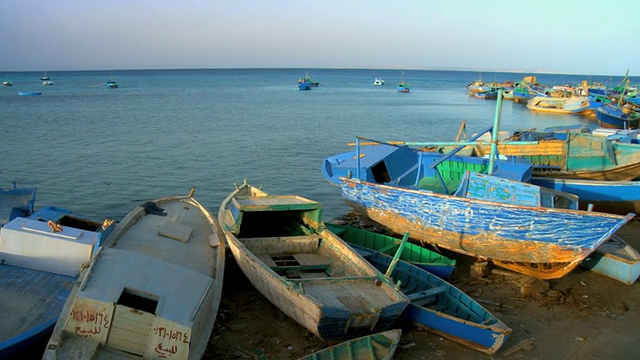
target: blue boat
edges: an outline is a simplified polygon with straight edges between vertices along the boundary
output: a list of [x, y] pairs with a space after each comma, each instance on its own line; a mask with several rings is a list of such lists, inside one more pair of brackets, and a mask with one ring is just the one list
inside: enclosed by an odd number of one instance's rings
[[21, 96], [37, 96], [42, 95], [42, 92], [18, 92], [18, 95]]
[[119, 85], [117, 81], [113, 80], [110, 80], [105, 83], [105, 85], [109, 88], [118, 88]]
[[[379, 141], [357, 138], [355, 150], [329, 157], [324, 160], [322, 170], [325, 179], [339, 187], [345, 201], [357, 211], [397, 233], [410, 233], [412, 238], [467, 255], [493, 261], [496, 265], [543, 279], [560, 278], [568, 273], [635, 215], [631, 213], [626, 216], [578, 210], [578, 196], [530, 184], [532, 166], [530, 162], [515, 157], [502, 160], [496, 157], [497, 140], [493, 140], [490, 158], [463, 156], [455, 154], [467, 145], [474, 145], [476, 140], [489, 130], [493, 131], [492, 139], [497, 139], [498, 115], [495, 124], [471, 138], [469, 142], [457, 143], [458, 147], [445, 155], [410, 147], [408, 142], [398, 145]], [[361, 146], [360, 140], [369, 141]], [[497, 107], [502, 103], [499, 96]]]
[[298, 80], [297, 81], [299, 90], [311, 90], [312, 84], [311, 80], [307, 77], [302, 77], [304, 78], [298, 78]]
[[552, 189], [577, 195], [579, 198], [579, 208], [585, 210], [592, 206], [592, 210], [617, 214], [622, 214], [633, 213], [640, 214], [640, 180], [632, 181], [604, 181], [594, 180], [564, 179], [537, 177], [533, 177], [531, 182], [537, 185]]
[[32, 345], [49, 337], [83, 265], [95, 254], [102, 240], [113, 228], [113, 220], [99, 223], [73, 215], [69, 209], [53, 207], [46, 207], [26, 217], [16, 217], [3, 226], [0, 236], [0, 307], [0, 358], [18, 355]]
[[34, 210], [36, 192], [36, 188], [17, 188], [15, 181], [12, 188], [8, 189], [4, 189], [0, 188], [0, 227], [4, 226], [7, 223], [17, 217], [26, 217], [32, 214]]
[[586, 259], [581, 264], [584, 268], [619, 281], [625, 284], [630, 285], [634, 284], [640, 276], [640, 254], [624, 240], [615, 234], [613, 237], [599, 247]]
[[355, 245], [351, 245], [368, 261], [381, 272], [385, 273], [398, 283], [401, 290], [411, 301], [402, 316], [417, 326], [487, 354], [493, 354], [498, 351], [512, 330], [476, 301], [454, 286], [430, 272], [395, 257]]
[[397, 91], [400, 92], [406, 93], [410, 92], [410, 89], [409, 84], [407, 84], [404, 80], [404, 70], [401, 75], [401, 79], [398, 85], [397, 86]]
[[607, 128], [630, 129], [637, 129], [640, 121], [640, 113], [637, 112], [631, 109], [625, 109], [625, 108], [610, 104], [603, 104], [596, 109], [596, 116], [601, 127]]

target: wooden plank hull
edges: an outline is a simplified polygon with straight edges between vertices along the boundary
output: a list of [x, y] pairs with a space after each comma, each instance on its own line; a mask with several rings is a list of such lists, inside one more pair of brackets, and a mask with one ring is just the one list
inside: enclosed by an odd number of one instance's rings
[[44, 359], [69, 358], [125, 359], [134, 356], [144, 358], [200, 359], [205, 351], [216, 318], [221, 296], [224, 266], [224, 236], [213, 215], [190, 195], [161, 198], [136, 207], [120, 222], [91, 263], [82, 273], [65, 305], [62, 315], [56, 325], [44, 355]]
[[362, 359], [373, 360], [392, 360], [396, 350], [401, 336], [401, 329], [395, 329], [379, 333], [365, 336], [343, 342], [339, 344], [321, 350], [303, 357], [297, 360], [358, 360]]
[[632, 247], [619, 237], [615, 235], [610, 239], [599, 247], [586, 259], [580, 265], [592, 271], [619, 281], [625, 284], [630, 285], [634, 284], [638, 279], [640, 275], [640, 254]]
[[[512, 330], [476, 301], [451, 284], [424, 270], [405, 261], [399, 260], [390, 275], [395, 282], [400, 284], [400, 288], [412, 301], [403, 314], [405, 318], [418, 326], [479, 351], [492, 355], [498, 351]], [[391, 256], [353, 245], [370, 262], [381, 271], [385, 271], [391, 264], [393, 260]]]
[[[397, 251], [400, 244], [401, 240], [394, 237], [376, 233], [370, 231], [330, 223], [326, 225], [328, 229], [348, 243], [361, 246], [390, 255], [394, 255]], [[444, 279], [448, 279], [451, 275], [455, 268], [456, 261], [417, 245], [409, 243], [406, 243], [399, 259], [406, 261], [424, 269]]]
[[387, 279], [357, 254], [337, 236], [324, 228], [319, 210], [319, 204], [300, 198], [271, 196], [245, 183], [227, 197], [220, 207], [219, 218], [235, 260], [254, 287], [274, 305], [309, 331], [322, 339], [332, 341], [349, 339], [387, 330], [402, 313], [409, 302]]
[[605, 181], [589, 180], [567, 179], [543, 178], [533, 177], [532, 183], [552, 189], [570, 193], [577, 195], [580, 200], [580, 209], [587, 209], [589, 204], [593, 204], [593, 211], [621, 214], [635, 213], [640, 215], [640, 181]]
[[539, 264], [519, 271], [544, 279], [561, 277], [570, 271], [629, 220], [634, 215], [622, 216], [609, 214], [515, 205], [463, 198], [424, 191], [366, 182], [355, 179], [344, 179], [340, 188], [347, 203], [373, 220], [398, 233], [409, 232], [414, 238], [464, 254], [503, 263]]

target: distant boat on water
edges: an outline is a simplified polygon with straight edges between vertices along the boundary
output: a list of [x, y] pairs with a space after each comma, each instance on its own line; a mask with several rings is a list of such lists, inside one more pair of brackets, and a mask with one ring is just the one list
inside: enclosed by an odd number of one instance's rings
[[52, 85], [54, 84], [53, 81], [49, 80], [45, 81], [43, 81], [43, 85], [46, 86]]
[[118, 88], [119, 85], [117, 81], [113, 80], [110, 80], [105, 83], [105, 85], [109, 88]]
[[384, 80], [380, 78], [377, 78], [375, 79], [373, 84], [379, 86], [384, 85]]
[[42, 92], [18, 92], [18, 95], [23, 96], [37, 96], [42, 95]]
[[408, 84], [404, 81], [404, 71], [403, 71], [401, 76], [401, 80], [399, 84], [397, 86], [397, 91], [406, 93], [410, 92], [410, 88]]
[[45, 71], [45, 74], [43, 76], [39, 77], [40, 82], [41, 81], [45, 81], [50, 80], [50, 78]]

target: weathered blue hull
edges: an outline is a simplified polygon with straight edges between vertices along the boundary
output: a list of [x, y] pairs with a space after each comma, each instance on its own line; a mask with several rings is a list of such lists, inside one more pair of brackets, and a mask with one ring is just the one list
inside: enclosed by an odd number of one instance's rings
[[593, 204], [593, 211], [614, 213], [617, 214], [640, 213], [640, 181], [608, 181], [588, 180], [566, 179], [544, 178], [534, 177], [532, 183], [548, 188], [570, 193], [578, 196], [580, 201], [580, 208], [587, 209], [589, 204]]
[[502, 266], [515, 263], [523, 263], [532, 268], [530, 275], [545, 279], [561, 277], [570, 271], [635, 215], [624, 216], [575, 210], [566, 210], [507, 204], [483, 200], [470, 199], [420, 190], [378, 184], [345, 178], [340, 190], [347, 203], [373, 220], [399, 233], [409, 232], [413, 237], [448, 249], [475, 257], [493, 260]]
[[[498, 351], [512, 330], [476, 301], [454, 286], [431, 273], [407, 262], [399, 260], [391, 272], [391, 278], [396, 282], [400, 281], [400, 290], [412, 301], [403, 313], [403, 317], [418, 326], [487, 354], [493, 354]], [[367, 260], [382, 272], [386, 272], [393, 260], [391, 256], [353, 245], [361, 254]]]
[[640, 121], [640, 115], [636, 113], [628, 114], [622, 111], [622, 109], [614, 105], [609, 104], [605, 104], [597, 108], [596, 112], [596, 116], [601, 127], [609, 128], [628, 129], [637, 129]]
[[640, 254], [622, 239], [615, 235], [611, 239], [603, 244], [593, 253], [580, 265], [592, 271], [619, 281], [625, 284], [630, 285], [634, 284], [640, 276]]

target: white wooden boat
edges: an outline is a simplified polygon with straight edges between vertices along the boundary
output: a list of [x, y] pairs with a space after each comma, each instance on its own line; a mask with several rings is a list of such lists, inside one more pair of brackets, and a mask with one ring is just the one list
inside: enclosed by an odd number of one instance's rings
[[213, 215], [190, 195], [186, 196], [166, 197], [136, 207], [120, 222], [74, 287], [51, 337], [44, 355], [45, 359], [126, 359], [133, 358], [200, 359], [205, 351], [217, 314], [222, 291], [224, 264], [224, 237]]
[[551, 113], [568, 114], [579, 114], [590, 110], [590, 105], [588, 99], [585, 97], [557, 97], [537, 96], [530, 100], [527, 105], [527, 108], [534, 111]]
[[398, 329], [394, 329], [379, 333], [365, 336], [340, 343], [313, 353], [298, 359], [299, 360], [392, 360], [401, 337], [402, 330]]
[[297, 196], [282, 196], [270, 195], [257, 188], [245, 183], [230, 194], [221, 205], [218, 218], [236, 262], [250, 281], [265, 297], [286, 314], [318, 337], [327, 341], [345, 340], [387, 330], [409, 303], [408, 299], [385, 277], [337, 236], [325, 228], [322, 218], [322, 206], [317, 202]]

